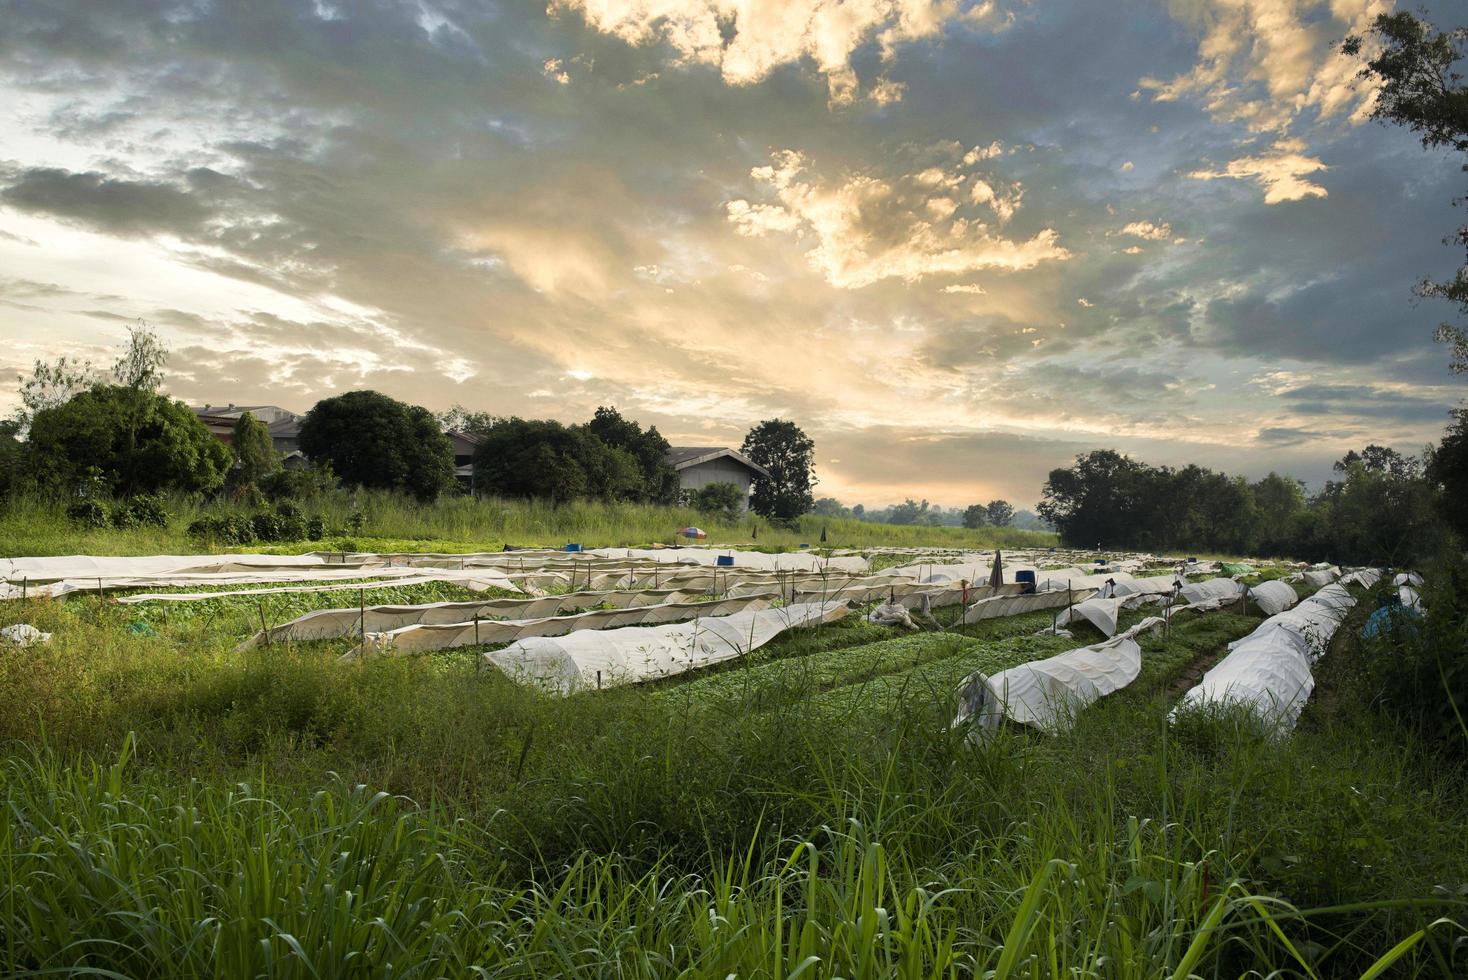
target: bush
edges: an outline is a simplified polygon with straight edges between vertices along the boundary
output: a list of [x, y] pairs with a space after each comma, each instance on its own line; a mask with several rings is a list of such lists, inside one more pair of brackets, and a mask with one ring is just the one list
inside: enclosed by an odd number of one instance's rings
[[743, 492], [736, 484], [728, 482], [714, 482], [701, 488], [692, 494], [692, 504], [701, 514], [724, 523], [735, 523], [744, 510], [745, 496]]
[[77, 502], [69, 506], [66, 513], [68, 518], [74, 523], [86, 528], [100, 529], [108, 527], [112, 524], [111, 515], [107, 506], [99, 500], [91, 499], [85, 499]]
[[169, 521], [169, 516], [161, 498], [156, 495], [146, 494], [136, 496], [114, 510], [112, 517], [113, 526], [119, 528], [149, 527], [166, 528]]
[[285, 500], [307, 501], [327, 495], [335, 490], [337, 481], [329, 465], [322, 465], [279, 470], [260, 479], [258, 485], [265, 497], [273, 503]]
[[306, 536], [308, 540], [316, 541], [324, 538], [327, 532], [324, 520], [320, 516], [310, 518], [307, 522], [307, 527]]

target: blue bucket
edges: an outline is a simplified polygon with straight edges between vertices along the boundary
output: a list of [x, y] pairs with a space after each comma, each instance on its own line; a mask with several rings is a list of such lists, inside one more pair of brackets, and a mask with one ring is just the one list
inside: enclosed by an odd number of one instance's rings
[[1016, 584], [1020, 585], [1024, 594], [1031, 594], [1035, 592], [1037, 582], [1036, 577], [1036, 572], [1033, 570], [1018, 570], [1015, 574]]
[[582, 545], [578, 543], [569, 543], [564, 546], [564, 551], [568, 553], [580, 553], [582, 550]]
[[735, 565], [734, 556], [730, 555], [720, 555], [716, 557], [716, 565], [718, 566], [729, 567]]

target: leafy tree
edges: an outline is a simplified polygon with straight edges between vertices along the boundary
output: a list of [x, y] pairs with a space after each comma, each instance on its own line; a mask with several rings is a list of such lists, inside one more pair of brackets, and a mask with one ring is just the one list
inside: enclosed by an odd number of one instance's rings
[[589, 431], [608, 446], [626, 452], [634, 459], [640, 474], [640, 487], [635, 499], [657, 503], [675, 503], [681, 485], [677, 472], [668, 461], [669, 444], [654, 426], [644, 431], [637, 422], [624, 418], [615, 408], [598, 407], [588, 426]]
[[13, 493], [20, 487], [25, 473], [26, 447], [17, 437], [21, 424], [14, 420], [0, 421], [0, 500]]
[[1077, 457], [1073, 468], [1052, 470], [1043, 489], [1043, 498], [1038, 508], [1040, 515], [1057, 529], [1063, 541], [1074, 546], [1121, 546], [1135, 541], [1136, 528], [1144, 525], [1134, 517], [1147, 496], [1137, 492], [1146, 475], [1144, 466], [1112, 450], [1097, 450]]
[[372, 390], [351, 392], [319, 401], [302, 420], [299, 441], [303, 453], [314, 460], [328, 464], [346, 485], [405, 491], [422, 501], [431, 501], [452, 485], [454, 472], [452, 444], [427, 409], [409, 405]]
[[725, 523], [733, 523], [738, 520], [745, 508], [746, 498], [744, 491], [735, 483], [727, 482], [715, 482], [698, 489], [693, 496], [693, 505], [702, 514]]
[[139, 320], [136, 325], [130, 326], [128, 342], [123, 352], [114, 364], [113, 375], [118, 385], [140, 392], [155, 393], [160, 389], [163, 380], [162, 369], [167, 360], [168, 349], [146, 322]]
[[[1445, 147], [1460, 153], [1468, 153], [1468, 88], [1454, 66], [1463, 58], [1468, 40], [1468, 29], [1460, 28], [1442, 31], [1411, 13], [1402, 11], [1378, 15], [1368, 32], [1379, 44], [1379, 49], [1360, 74], [1381, 84], [1373, 115], [1378, 120], [1400, 124], [1418, 134], [1425, 148]], [[1468, 314], [1468, 265], [1464, 266], [1447, 282], [1422, 281], [1417, 288], [1422, 296], [1446, 299], [1458, 305], [1460, 314]], [[1454, 371], [1468, 371], [1468, 332], [1461, 326], [1445, 323], [1440, 326], [1436, 337], [1450, 346]], [[1362, 53], [1366, 39], [1354, 35], [1344, 41], [1343, 53], [1354, 57]], [[1468, 227], [1463, 227], [1447, 241], [1468, 248]]]
[[232, 447], [236, 463], [230, 474], [231, 482], [238, 487], [258, 486], [263, 479], [281, 468], [280, 454], [275, 450], [268, 427], [247, 410], [238, 419], [233, 430]]
[[1290, 543], [1297, 536], [1296, 527], [1300, 515], [1305, 512], [1307, 505], [1303, 484], [1299, 480], [1272, 472], [1252, 485], [1251, 492], [1253, 497], [1256, 526], [1254, 549], [1257, 553], [1268, 555], [1286, 555], [1290, 550]]
[[894, 505], [887, 510], [885, 517], [885, 523], [903, 526], [922, 524], [931, 504], [925, 499], [917, 502], [911, 498], [906, 498], [903, 503]]
[[990, 502], [987, 507], [988, 520], [996, 527], [1007, 527], [1013, 519], [1015, 512], [1013, 506], [1006, 501], [999, 499]]
[[583, 426], [566, 426], [553, 420], [498, 419], [482, 436], [474, 455], [476, 489], [489, 494], [508, 498], [547, 499], [558, 504], [586, 497], [609, 500], [635, 499], [642, 489], [642, 476], [635, 457], [624, 450], [608, 446]]
[[29, 429], [32, 421], [38, 412], [64, 404], [77, 394], [100, 383], [100, 377], [89, 361], [78, 361], [64, 356], [51, 363], [35, 360], [32, 376], [28, 379], [22, 377], [19, 392], [21, 405], [13, 417], [18, 435], [24, 435]]
[[1430, 483], [1421, 477], [1420, 463], [1387, 451], [1391, 456], [1375, 453], [1375, 465], [1366, 459], [1376, 447], [1369, 447], [1365, 454], [1350, 454], [1334, 466], [1344, 479], [1328, 482], [1312, 504], [1318, 516], [1314, 554], [1306, 553], [1305, 557], [1321, 557], [1343, 562], [1379, 562], [1405, 564], [1435, 556], [1441, 549], [1442, 528], [1437, 515], [1437, 501]]
[[816, 482], [813, 473], [814, 443], [794, 422], [778, 419], [761, 422], [747, 434], [740, 449], [743, 453], [770, 473], [769, 477], [757, 477], [753, 482], [751, 505], [756, 513], [771, 519], [789, 522], [810, 511], [813, 505], [812, 485]]
[[73, 488], [89, 467], [96, 467], [111, 493], [122, 496], [167, 490], [210, 491], [219, 488], [231, 463], [230, 452], [183, 403], [158, 395], [117, 385], [99, 385], [76, 395], [65, 403], [39, 411], [32, 420], [28, 454], [39, 485]]
[[966, 528], [975, 529], [989, 525], [989, 515], [988, 508], [981, 504], [974, 504], [967, 507], [963, 513], [962, 526]]
[[1453, 421], [1438, 447], [1430, 453], [1426, 470], [1427, 477], [1440, 492], [1442, 517], [1457, 533], [1462, 541], [1468, 542], [1468, 480], [1468, 408], [1459, 408], [1452, 411]]
[[834, 497], [824, 497], [815, 500], [811, 512], [816, 515], [826, 517], [848, 517], [853, 516], [853, 510], [845, 507]]

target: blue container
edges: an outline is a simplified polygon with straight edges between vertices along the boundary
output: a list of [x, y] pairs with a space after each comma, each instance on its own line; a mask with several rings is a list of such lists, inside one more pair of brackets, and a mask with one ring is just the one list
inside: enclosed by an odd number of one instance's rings
[[1031, 594], [1035, 592], [1037, 583], [1036, 578], [1036, 572], [1033, 570], [1018, 570], [1015, 575], [1016, 583], [1023, 587], [1023, 594]]
[[729, 567], [735, 565], [734, 556], [730, 555], [721, 555], [716, 557], [716, 565], [718, 566]]
[[797, 546], [801, 549], [809, 549], [810, 545], [807, 543], [802, 543]]
[[578, 543], [569, 543], [564, 546], [564, 551], [570, 553], [580, 553], [582, 550], [582, 545]]

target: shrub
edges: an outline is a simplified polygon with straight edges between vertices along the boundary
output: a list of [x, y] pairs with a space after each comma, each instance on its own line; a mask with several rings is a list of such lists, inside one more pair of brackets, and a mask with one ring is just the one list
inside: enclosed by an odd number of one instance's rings
[[86, 528], [102, 529], [112, 524], [111, 515], [107, 506], [99, 500], [91, 499], [85, 499], [72, 504], [67, 509], [67, 517], [74, 523]]
[[260, 479], [259, 487], [266, 498], [272, 502], [284, 500], [306, 501], [329, 494], [335, 490], [337, 481], [329, 465], [321, 465], [279, 470]]
[[306, 535], [307, 539], [313, 541], [320, 540], [326, 536], [326, 528], [324, 520], [318, 516], [310, 518], [307, 522], [307, 526]]
[[112, 517], [113, 526], [120, 528], [147, 527], [166, 528], [169, 521], [169, 516], [161, 498], [156, 495], [146, 494], [136, 496], [114, 510]]
[[736, 484], [728, 482], [715, 482], [702, 487], [692, 495], [692, 504], [701, 514], [726, 523], [733, 523], [738, 520], [744, 508], [745, 496], [743, 492]]

